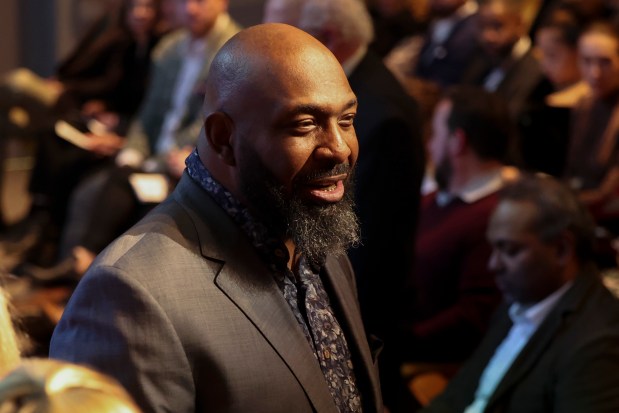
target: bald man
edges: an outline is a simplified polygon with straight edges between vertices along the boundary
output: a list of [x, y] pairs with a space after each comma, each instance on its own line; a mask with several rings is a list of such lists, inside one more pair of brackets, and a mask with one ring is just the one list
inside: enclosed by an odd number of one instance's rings
[[354, 276], [344, 251], [358, 240], [358, 227], [351, 203], [351, 179], [359, 148], [352, 123], [358, 103], [337, 60], [322, 44], [303, 32], [284, 24], [254, 26], [233, 37], [215, 57], [207, 81], [204, 128], [195, 151], [187, 160], [186, 172], [170, 198], [103, 252], [79, 284], [52, 339], [51, 356], [90, 365], [120, 380], [145, 412], [370, 412], [383, 411], [373, 353], [365, 335], [355, 294]]

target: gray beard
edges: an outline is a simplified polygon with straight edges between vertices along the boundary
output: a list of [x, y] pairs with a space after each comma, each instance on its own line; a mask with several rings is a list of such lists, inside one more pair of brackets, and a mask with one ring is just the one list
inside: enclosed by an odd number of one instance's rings
[[[348, 248], [358, 245], [360, 241], [359, 223], [354, 210], [352, 170], [345, 185], [346, 189], [344, 197], [339, 203], [320, 205], [304, 202], [302, 198], [296, 195], [294, 186], [292, 195], [288, 197], [267, 168], [254, 156], [250, 166], [240, 174], [241, 188], [252, 212], [268, 229], [270, 233], [293, 241], [297, 252], [302, 254], [311, 266], [320, 267], [324, 262], [328, 254], [336, 256], [345, 254]], [[331, 176], [343, 171], [348, 172], [349, 166], [339, 165], [331, 170], [321, 171], [313, 176]], [[303, 179], [313, 179], [313, 177], [306, 177]]]

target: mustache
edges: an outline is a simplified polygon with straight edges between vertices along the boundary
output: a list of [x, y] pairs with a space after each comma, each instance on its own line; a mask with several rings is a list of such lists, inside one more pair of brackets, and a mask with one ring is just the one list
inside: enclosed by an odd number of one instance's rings
[[343, 163], [335, 165], [333, 168], [319, 170], [308, 173], [298, 177], [296, 185], [301, 185], [316, 180], [320, 179], [327, 178], [338, 175], [347, 174], [349, 179], [352, 174], [353, 170], [349, 163]]

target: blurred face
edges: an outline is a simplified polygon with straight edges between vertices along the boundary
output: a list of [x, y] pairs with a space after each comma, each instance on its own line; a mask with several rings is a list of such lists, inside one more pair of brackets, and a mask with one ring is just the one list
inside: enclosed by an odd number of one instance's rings
[[449, 143], [451, 133], [448, 127], [447, 121], [450, 114], [452, 105], [450, 101], [446, 100], [442, 100], [437, 106], [434, 113], [432, 121], [432, 134], [427, 147], [430, 158], [435, 168], [435, 178], [440, 188], [445, 189], [449, 182], [451, 175], [451, 165], [448, 153]]
[[602, 98], [607, 96], [619, 90], [619, 44], [615, 38], [606, 34], [593, 32], [582, 35], [579, 44], [579, 51], [580, 67], [583, 79], [588, 83], [595, 97]]
[[537, 213], [535, 205], [529, 202], [505, 200], [499, 203], [490, 220], [487, 237], [493, 249], [488, 268], [496, 273], [497, 284], [508, 301], [529, 304], [535, 303], [543, 299], [562, 286], [564, 282], [562, 277], [563, 271], [559, 254], [559, 248], [556, 242], [547, 243], [541, 240], [534, 230], [534, 219]]
[[557, 29], [553, 28], [542, 28], [537, 32], [535, 41], [538, 52], [541, 70], [557, 89], [568, 86], [580, 80], [580, 72], [578, 64], [578, 53], [576, 49], [561, 41], [560, 35]]
[[193, 37], [197, 38], [204, 36], [210, 31], [219, 15], [227, 9], [227, 0], [183, 0], [184, 2], [185, 19], [187, 27], [191, 33]]
[[508, 10], [505, 6], [500, 3], [489, 3], [480, 8], [479, 33], [479, 40], [481, 45], [490, 56], [497, 57], [504, 57], [511, 53], [511, 49], [521, 36], [525, 34], [525, 29], [520, 16]]
[[342, 252], [357, 235], [356, 219], [353, 212], [351, 178], [358, 153], [358, 145], [353, 123], [356, 112], [356, 99], [339, 64], [331, 54], [321, 49], [320, 53], [313, 51], [288, 57], [275, 68], [258, 69], [241, 93], [247, 102], [232, 108], [231, 116], [235, 127], [234, 137], [239, 175], [239, 187], [246, 204], [252, 209], [272, 228], [291, 237], [307, 258], [317, 262], [329, 252]]
[[157, 12], [154, 0], [133, 0], [128, 10], [127, 19], [128, 26], [133, 34], [137, 37], [148, 35], [156, 23]]

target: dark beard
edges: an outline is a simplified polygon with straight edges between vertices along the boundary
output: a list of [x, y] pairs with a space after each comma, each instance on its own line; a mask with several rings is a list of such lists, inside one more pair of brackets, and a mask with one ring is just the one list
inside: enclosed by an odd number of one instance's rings
[[341, 201], [333, 204], [317, 205], [306, 202], [296, 194], [299, 183], [294, 183], [292, 195], [287, 197], [282, 187], [254, 154], [253, 154], [245, 159], [247, 168], [240, 172], [241, 188], [253, 214], [268, 228], [269, 232], [284, 239], [292, 239], [296, 248], [296, 252], [300, 252], [311, 266], [319, 267], [323, 264], [328, 253], [336, 256], [345, 254], [347, 249], [358, 244], [360, 240], [358, 220], [354, 212], [353, 187], [353, 173], [348, 165], [341, 164], [329, 170], [324, 170], [302, 178], [303, 182], [318, 178], [349, 172], [349, 177], [345, 183], [345, 195]]

